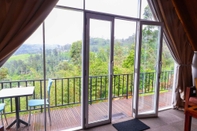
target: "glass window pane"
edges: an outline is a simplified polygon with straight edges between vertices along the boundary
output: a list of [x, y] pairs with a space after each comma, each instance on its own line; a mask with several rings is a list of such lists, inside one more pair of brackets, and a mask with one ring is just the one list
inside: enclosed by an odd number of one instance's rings
[[157, 84], [157, 74], [156, 70], [159, 57], [160, 41], [159, 43], [161, 29], [160, 26], [152, 25], [154, 26], [146, 25], [142, 25], [142, 37], [140, 63], [140, 68], [139, 85], [139, 89], [138, 87], [139, 93], [139, 98], [138, 102], [139, 104], [138, 109], [138, 113], [141, 114], [149, 114], [155, 113], [156, 109], [155, 111], [156, 102], [155, 100], [157, 97], [156, 98]]
[[[81, 82], [81, 72], [82, 64], [81, 57], [83, 26], [83, 12], [62, 9], [58, 9], [54, 8], [45, 21], [45, 25], [46, 57], [46, 70], [47, 78], [52, 78], [54, 81], [53, 85], [51, 88], [50, 105], [54, 107], [51, 112], [58, 113], [55, 115], [63, 114], [63, 118], [58, 120], [58, 129], [54, 130], [61, 130], [66, 129], [77, 128], [81, 126]], [[62, 108], [59, 110], [57, 109]], [[55, 121], [54, 122], [55, 125]]]
[[167, 46], [167, 44], [163, 38], [162, 56], [162, 71], [160, 77], [160, 86], [159, 103], [159, 110], [168, 108], [172, 107], [172, 97], [173, 99], [172, 95], [174, 74], [174, 63], [175, 63], [173, 58]]
[[133, 82], [134, 67], [135, 47], [135, 42], [136, 26], [136, 22], [134, 21], [129, 21], [117, 19], [115, 19], [114, 32], [115, 37], [114, 44], [114, 60], [113, 73], [114, 75], [113, 80], [112, 95], [114, 99], [112, 99], [112, 123], [114, 120], [114, 123], [118, 119], [127, 118], [132, 117], [132, 102], [133, 96], [132, 98]]
[[[90, 19], [90, 35], [89, 33], [90, 38], [89, 47], [90, 47], [89, 54], [90, 55], [89, 62], [89, 84], [88, 88], [89, 94], [88, 119], [88, 123], [92, 123], [100, 121], [109, 119], [109, 100], [109, 94], [109, 90], [110, 86], [107, 80], [109, 80], [109, 70], [108, 66], [110, 61], [110, 53], [109, 53], [111, 37], [111, 22], [109, 21], [102, 20]], [[101, 103], [102, 101], [102, 105], [101, 107]], [[97, 103], [99, 102], [100, 104]]]
[[87, 10], [89, 10], [101, 12], [113, 14], [121, 15], [125, 16], [134, 17], [136, 18], [138, 13], [138, 0], [125, 0], [124, 2], [121, 0], [86, 0], [85, 6]]
[[155, 21], [154, 17], [153, 16], [152, 12], [148, 3], [147, 0], [142, 0], [141, 9], [141, 19], [152, 20], [150, 21]]
[[58, 5], [62, 6], [66, 6], [71, 7], [78, 8], [82, 9], [83, 7], [83, 0], [59, 0], [57, 4]]

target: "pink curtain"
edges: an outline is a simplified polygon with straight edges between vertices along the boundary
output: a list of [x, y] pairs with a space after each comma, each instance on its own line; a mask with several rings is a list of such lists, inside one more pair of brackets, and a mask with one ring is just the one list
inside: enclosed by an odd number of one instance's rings
[[164, 22], [164, 32], [169, 45], [168, 46], [173, 57], [177, 64], [177, 67], [175, 68], [176, 72], [175, 88], [173, 103], [174, 108], [183, 108], [184, 104], [185, 94], [186, 87], [192, 85], [191, 66], [193, 54], [193, 51], [185, 32], [183, 27], [176, 13], [176, 11], [173, 5], [172, 0], [149, 0], [149, 1], [153, 6], [155, 10], [155, 12], [158, 17], [159, 21]]
[[6, 61], [20, 46], [37, 28], [44, 20], [56, 4], [58, 0], [0, 0], [0, 52], [0, 68]]

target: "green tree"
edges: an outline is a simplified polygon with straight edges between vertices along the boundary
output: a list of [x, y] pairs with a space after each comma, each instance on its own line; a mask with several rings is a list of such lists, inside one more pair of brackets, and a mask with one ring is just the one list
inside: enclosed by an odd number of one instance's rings
[[[59, 63], [56, 70], [57, 70], [55, 74], [57, 74], [54, 76], [61, 77], [69, 77], [74, 75], [75, 74], [71, 74], [75, 71], [76, 71], [73, 65], [67, 61], [63, 61]], [[75, 75], [76, 77], [76, 74]]]
[[8, 69], [6, 68], [0, 68], [0, 80], [3, 80], [7, 78], [8, 74]]
[[82, 63], [81, 59], [82, 59], [81, 55], [82, 51], [82, 41], [76, 41], [78, 42], [74, 42], [71, 47], [70, 54], [71, 60], [73, 63], [75, 65], [79, 67], [81, 67], [81, 63]]
[[163, 49], [162, 56], [162, 70], [173, 70], [174, 68], [174, 61], [169, 50], [165, 41], [163, 41], [163, 46], [162, 51]]
[[158, 47], [159, 47], [157, 41], [158, 41], [157, 37], [158, 39], [158, 33], [157, 29], [153, 28], [155, 27], [149, 26], [144, 26], [143, 30], [142, 31], [142, 37], [143, 35], [142, 39], [141, 52], [141, 67], [140, 67], [142, 71], [142, 72], [153, 71], [155, 70], [156, 61], [158, 54], [157, 55]]
[[102, 61], [104, 60], [98, 58], [96, 54], [97, 53], [90, 52], [90, 59], [89, 64], [90, 68], [89, 69], [89, 73], [91, 76], [100, 75], [106, 75], [108, 72], [108, 58], [106, 61]]
[[[110, 54], [108, 52], [110, 51], [106, 51], [106, 50], [102, 48], [98, 50], [100, 51], [97, 53], [98, 59], [102, 60], [103, 62], [107, 62], [108, 58], [108, 54]], [[107, 52], [107, 53], [106, 54], [106, 52]]]
[[149, 6], [147, 6], [144, 8], [144, 12], [143, 15], [144, 19], [149, 20], [153, 20], [153, 15]]
[[114, 66], [121, 67], [124, 59], [123, 47], [120, 42], [116, 42], [114, 48]]
[[135, 55], [135, 51], [133, 50], [131, 50], [129, 55], [128, 56], [123, 62], [123, 67], [126, 68], [130, 68], [134, 66]]

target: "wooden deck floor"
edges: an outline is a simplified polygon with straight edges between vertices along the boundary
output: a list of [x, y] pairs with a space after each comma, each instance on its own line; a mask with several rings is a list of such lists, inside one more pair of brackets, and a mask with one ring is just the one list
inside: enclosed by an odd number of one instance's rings
[[[64, 130], [76, 127], [80, 127], [81, 125], [81, 107], [79, 106], [75, 106], [77, 107], [58, 109], [51, 109], [51, 112], [52, 124], [50, 127], [49, 121], [47, 121], [47, 131], [57, 131]], [[123, 99], [112, 100], [112, 121], [114, 120], [132, 116], [132, 111], [131, 107], [132, 103], [132, 98], [127, 99], [123, 98]], [[89, 116], [90, 122], [100, 119], [104, 119], [107, 118], [106, 113], [108, 104], [105, 102], [102, 102], [90, 105], [89, 106], [90, 111], [91, 109]], [[31, 131], [44, 131], [44, 114], [42, 113], [38, 113], [36, 114], [32, 114], [31, 121], [31, 125], [29, 129]], [[171, 92], [167, 92], [169, 93], [164, 93], [160, 94], [160, 97], [159, 108], [166, 107], [167, 105], [171, 105]], [[145, 102], [150, 101], [150, 103], [154, 99], [152, 95], [150, 95], [139, 100], [140, 104], [140, 108], [146, 106], [146, 109], [151, 109], [151, 108], [150, 104], [142, 104], [141, 102]], [[25, 121], [28, 121], [28, 115], [21, 115], [20, 118]], [[27, 131], [27, 127], [24, 127], [21, 123], [21, 128], [20, 126], [19, 131]], [[15, 124], [13, 127], [6, 131], [15, 131]], [[8, 123], [11, 123], [14, 119], [15, 118], [8, 118]], [[48, 120], [48, 116], [47, 115], [47, 120]]]

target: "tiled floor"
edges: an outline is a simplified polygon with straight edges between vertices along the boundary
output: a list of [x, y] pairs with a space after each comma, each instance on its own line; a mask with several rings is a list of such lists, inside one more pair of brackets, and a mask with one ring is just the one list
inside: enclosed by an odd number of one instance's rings
[[[167, 110], [159, 112], [159, 116], [157, 118], [153, 118], [141, 119], [139, 119], [151, 128], [145, 131], [184, 131], [184, 112], [182, 111], [172, 109], [168, 109], [170, 110]], [[109, 125], [105, 125], [89, 129], [82, 131], [118, 131], [111, 125], [113, 124], [107, 124]], [[192, 117], [192, 122], [191, 131], [197, 131], [197, 119], [193, 118]], [[132, 118], [128, 118], [124, 119], [118, 120], [114, 122], [112, 123], [115, 123], [123, 121], [130, 119], [134, 119]]]

